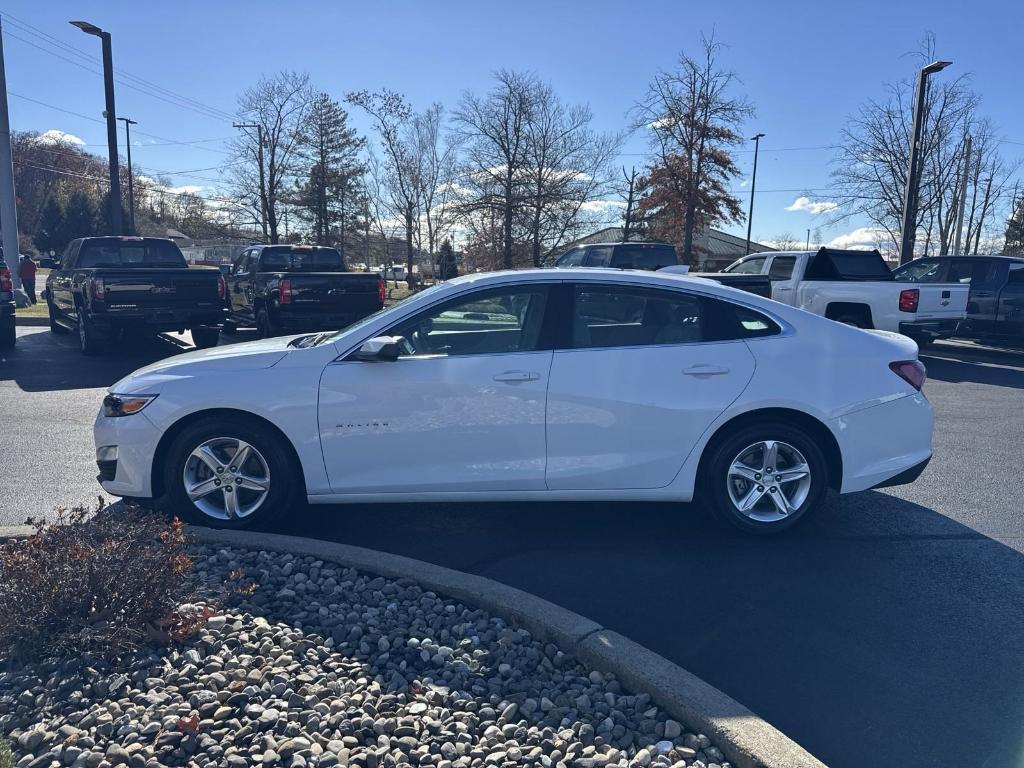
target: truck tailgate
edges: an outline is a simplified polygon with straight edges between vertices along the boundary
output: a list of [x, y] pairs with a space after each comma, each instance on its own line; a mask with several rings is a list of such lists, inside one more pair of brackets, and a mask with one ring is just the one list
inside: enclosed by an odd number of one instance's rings
[[904, 287], [911, 286], [920, 289], [920, 294], [918, 310], [916, 315], [918, 319], [965, 319], [970, 289], [969, 284], [955, 283], [897, 283]]
[[291, 282], [291, 302], [297, 310], [307, 309], [321, 311], [325, 313], [337, 312], [369, 314], [380, 307], [379, 288], [379, 278], [375, 275], [353, 273], [326, 272], [322, 273], [288, 273], [285, 278]]
[[212, 269], [133, 269], [124, 270], [110, 269], [97, 269], [93, 277], [102, 279], [106, 295], [105, 304], [108, 309], [166, 307], [170, 308], [198, 306], [219, 306], [219, 271]]

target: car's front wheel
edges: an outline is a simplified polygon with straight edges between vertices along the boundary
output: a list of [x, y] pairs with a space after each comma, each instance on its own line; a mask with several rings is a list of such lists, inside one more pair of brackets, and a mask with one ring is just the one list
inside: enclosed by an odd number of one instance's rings
[[823, 501], [828, 487], [828, 466], [824, 455], [814, 438], [798, 427], [782, 422], [765, 422], [740, 428], [714, 444], [707, 466], [708, 474], [704, 479], [706, 495], [716, 513], [731, 524], [749, 533], [769, 535], [788, 529], [819, 507]]
[[260, 527], [279, 515], [294, 499], [293, 469], [281, 437], [265, 425], [243, 419], [226, 418], [197, 423], [185, 429], [172, 442], [165, 467], [164, 484], [173, 511], [192, 522], [222, 528]]
[[214, 326], [199, 326], [191, 328], [191, 334], [194, 345], [199, 349], [204, 349], [214, 347], [219, 343], [220, 329]]

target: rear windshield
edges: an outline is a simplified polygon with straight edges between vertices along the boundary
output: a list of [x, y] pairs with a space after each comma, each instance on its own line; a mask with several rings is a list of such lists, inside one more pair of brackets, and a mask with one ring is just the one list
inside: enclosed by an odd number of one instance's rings
[[80, 249], [77, 268], [185, 268], [187, 265], [181, 252], [173, 242], [161, 240], [150, 240], [128, 241], [110, 240], [106, 241], [84, 241]]
[[615, 256], [614, 265], [622, 268], [656, 270], [676, 264], [677, 260], [675, 248], [667, 244], [630, 243], [617, 246]]
[[856, 280], [889, 281], [893, 280], [892, 273], [882, 257], [877, 251], [845, 251], [822, 249], [812, 258], [805, 275], [806, 280]]
[[341, 255], [337, 250], [330, 248], [322, 248], [305, 250], [289, 248], [273, 248], [263, 250], [260, 261], [260, 271], [344, 271], [345, 267]]

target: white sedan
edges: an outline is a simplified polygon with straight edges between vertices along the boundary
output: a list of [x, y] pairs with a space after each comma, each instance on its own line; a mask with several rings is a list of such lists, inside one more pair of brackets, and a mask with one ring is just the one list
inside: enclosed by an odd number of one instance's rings
[[195, 521], [229, 528], [263, 524], [303, 499], [315, 504], [456, 500], [701, 500], [733, 524], [754, 533], [783, 531], [821, 506], [828, 488], [843, 493], [912, 482], [932, 456], [933, 410], [921, 390], [926, 375], [913, 341], [895, 334], [864, 331], [706, 280], [662, 273], [580, 269], [476, 274], [445, 282], [339, 332], [276, 338], [182, 354], [136, 371], [110, 388], [94, 426], [101, 483], [110, 494], [144, 499], [166, 495], [173, 509]]

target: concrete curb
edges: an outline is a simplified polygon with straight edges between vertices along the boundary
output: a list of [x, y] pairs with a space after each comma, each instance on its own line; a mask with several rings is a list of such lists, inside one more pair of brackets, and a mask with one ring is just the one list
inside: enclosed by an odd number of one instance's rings
[[49, 317], [20, 317], [15, 314], [15, 326], [49, 326]]
[[[630, 690], [650, 693], [654, 701], [695, 732], [706, 734], [737, 768], [825, 768], [823, 764], [778, 730], [717, 689], [664, 658], [589, 619], [536, 596], [489, 579], [401, 556], [323, 540], [247, 531], [230, 531], [191, 527], [191, 534], [201, 544], [253, 548], [310, 556], [390, 578], [408, 578], [433, 591], [483, 609], [529, 630], [536, 637], [556, 644], [591, 667], [612, 674]], [[27, 526], [0, 528], [0, 540], [23, 537], [31, 531]]]

